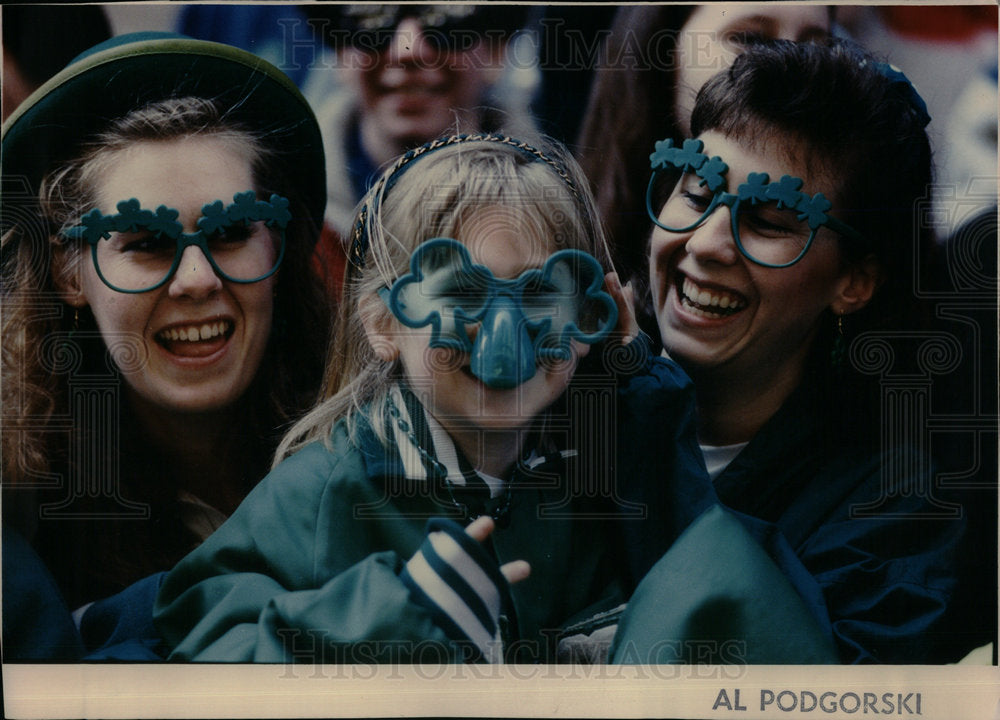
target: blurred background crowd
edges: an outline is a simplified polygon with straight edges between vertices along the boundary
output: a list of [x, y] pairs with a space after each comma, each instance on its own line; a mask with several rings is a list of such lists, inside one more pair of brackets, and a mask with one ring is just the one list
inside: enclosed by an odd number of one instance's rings
[[[462, 124], [454, 108], [490, 107], [504, 114], [489, 121], [512, 133], [530, 124], [581, 152], [577, 140], [596, 70], [607, 60], [607, 41], [620, 10], [611, 5], [474, 7], [453, 4], [449, 13], [411, 18], [437, 31], [417, 36], [421, 44], [389, 48], [388, 28], [407, 29], [387, 6], [373, 5], [356, 13], [351, 6], [276, 4], [189, 5], [182, 3], [150, 4], [121, 3], [98, 6], [6, 4], [3, 9], [3, 114], [6, 119], [17, 103], [80, 52], [106, 36], [145, 30], [171, 30], [248, 49], [280, 67], [299, 85], [324, 124], [330, 174], [344, 173], [345, 160], [355, 192], [361, 189], [366, 176], [392, 156], [395, 145], [363, 129], [362, 144], [371, 167], [361, 167], [349, 132], [347, 142], [331, 142], [355, 97], [374, 108], [379, 88], [367, 58], [390, 53], [404, 66], [412, 62], [442, 71], [450, 62], [441, 58], [478, 53], [478, 60], [453, 62], [464, 78], [428, 125], [411, 130], [430, 137]], [[905, 71], [927, 103], [932, 121], [928, 129], [936, 153], [938, 234], [946, 237], [997, 194], [997, 8], [991, 5], [915, 6], [850, 5], [831, 8], [831, 32], [852, 38]], [[674, 38], [685, 31], [698, 55], [683, 62], [708, 76], [720, 67], [709, 40], [723, 30], [727, 5], [713, 2], [702, 17], [681, 6], [654, 29]], [[672, 65], [663, 40], [654, 33], [646, 48], [626, 48], [622, 69], [634, 61]], [[331, 182], [330, 219], [342, 228], [358, 195]], [[435, 39], [449, 37], [454, 28], [467, 42], [463, 48], [435, 48]], [[391, 125], [391, 118], [376, 113], [374, 125]], [[372, 39], [383, 44], [375, 54]]]

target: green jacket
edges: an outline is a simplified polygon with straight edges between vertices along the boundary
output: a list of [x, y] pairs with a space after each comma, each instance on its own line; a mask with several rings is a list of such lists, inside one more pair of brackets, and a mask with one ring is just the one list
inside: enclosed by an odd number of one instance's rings
[[[496, 579], [498, 564], [522, 558], [532, 565], [530, 578], [511, 586], [495, 580], [494, 606], [503, 605], [497, 630], [503, 655], [479, 652], [457, 631], [456, 616], [429, 603], [418, 560], [433, 568], [433, 552], [428, 553], [440, 517], [457, 519], [453, 492], [435, 480], [434, 463], [443, 463], [452, 478], [451, 460], [462, 462], [446, 435], [420, 447], [437, 449], [432, 458], [416, 455], [406, 435], [386, 426], [392, 445], [387, 450], [363, 424], [353, 442], [342, 423], [334, 429], [330, 447], [316, 442], [282, 463], [248, 496], [231, 518], [169, 574], [158, 595], [153, 616], [174, 660], [345, 663], [470, 661], [485, 657], [509, 662], [606, 661], [614, 628], [620, 621], [611, 662], [704, 662], [707, 641], [713, 662], [830, 662], [829, 635], [741, 523], [719, 507], [693, 440], [691, 383], [674, 364], [656, 358], [635, 364], [636, 373], [624, 381], [616, 412], [625, 434], [636, 439], [652, 433], [657, 441], [620, 444], [632, 460], [600, 459], [602, 433], [586, 432], [566, 414], [550, 413], [550, 434], [585, 438], [579, 454], [542, 445], [517, 466], [508, 493], [489, 501], [486, 510], [507, 509], [484, 550], [470, 539], [471, 553], [462, 558]], [[621, 614], [621, 590], [631, 544], [622, 525], [645, 525], [670, 526], [677, 541], [660, 558]], [[672, 513], [668, 519], [618, 494], [614, 471], [637, 473], [636, 481], [659, 488]], [[588, 409], [599, 394], [585, 388], [574, 400], [572, 387], [568, 407], [576, 401], [600, 428], [612, 418]], [[407, 409], [407, 425], [417, 435], [423, 412]], [[459, 525], [452, 525], [450, 539], [464, 539]], [[451, 589], [478, 591], [455, 581]], [[648, 405], [655, 413], [637, 412]]]
[[[253, 662], [360, 662], [462, 661], [475, 658], [440, 627], [433, 612], [420, 603], [400, 576], [405, 563], [424, 543], [428, 518], [455, 516], [450, 496], [429, 478], [406, 478], [398, 448], [385, 449], [367, 426], [358, 429], [359, 443], [352, 443], [342, 422], [334, 430], [329, 448], [317, 442], [284, 461], [261, 482], [226, 523], [169, 574], [159, 594], [154, 611], [156, 626], [172, 649], [170, 660]], [[521, 558], [532, 564], [531, 577], [510, 587], [511, 606], [501, 620], [507, 661], [548, 662], [554, 658], [555, 637], [566, 620], [603, 598], [615, 598], [617, 591], [607, 554], [608, 515], [584, 512], [568, 491], [576, 462], [558, 455], [530, 468], [519, 465], [511, 484], [508, 527], [497, 527], [487, 548], [499, 564]]]

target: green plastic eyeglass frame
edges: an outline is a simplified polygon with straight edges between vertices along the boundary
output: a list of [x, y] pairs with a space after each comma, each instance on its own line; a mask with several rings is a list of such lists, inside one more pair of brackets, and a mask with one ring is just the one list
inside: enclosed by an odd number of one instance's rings
[[[254, 190], [235, 194], [233, 203], [225, 207], [220, 199], [202, 206], [202, 215], [197, 222], [198, 232], [182, 233], [182, 226], [177, 220], [179, 211], [160, 205], [155, 212], [141, 208], [135, 198], [117, 203], [118, 214], [106, 215], [96, 208], [83, 216], [80, 223], [65, 230], [61, 235], [70, 240], [84, 240], [90, 245], [92, 260], [98, 276], [106, 286], [117, 292], [128, 294], [138, 294], [153, 291], [167, 283], [177, 270], [187, 247], [194, 246], [200, 249], [217, 275], [227, 281], [240, 284], [251, 284], [266, 279], [275, 273], [282, 264], [286, 248], [285, 230], [291, 219], [288, 199], [273, 193], [268, 201], [257, 200]], [[137, 232], [145, 230], [159, 237], [170, 238], [176, 242], [176, 251], [170, 268], [157, 283], [138, 289], [122, 288], [111, 282], [102, 271], [98, 259], [98, 242], [111, 238], [111, 232]], [[274, 264], [267, 272], [251, 278], [237, 278], [226, 273], [215, 260], [209, 247], [209, 240], [220, 231], [238, 225], [245, 225], [262, 220], [268, 227], [280, 229], [280, 245]]]
[[[770, 268], [786, 268], [799, 262], [811, 246], [819, 228], [825, 226], [852, 242], [866, 244], [866, 238], [853, 228], [828, 214], [832, 204], [822, 193], [810, 196], [800, 191], [803, 180], [786, 174], [776, 183], [770, 183], [767, 173], [750, 173], [746, 182], [739, 185], [735, 194], [721, 190], [729, 167], [718, 156], [710, 158], [702, 152], [704, 144], [701, 140], [687, 138], [679, 149], [670, 138], [657, 142], [650, 158], [652, 173], [646, 192], [646, 208], [649, 217], [655, 225], [669, 232], [678, 233], [690, 232], [704, 223], [720, 205], [730, 208], [732, 236], [740, 253], [754, 264]], [[754, 257], [743, 244], [739, 230], [739, 211], [741, 203], [748, 202], [752, 205], [775, 201], [779, 209], [789, 209], [797, 212], [797, 219], [808, 223], [811, 232], [799, 253], [790, 262], [772, 263]], [[685, 227], [671, 227], [662, 223], [653, 207], [653, 192], [659, 174], [666, 171], [693, 172], [701, 179], [699, 183], [713, 193], [712, 200], [699, 218]]]

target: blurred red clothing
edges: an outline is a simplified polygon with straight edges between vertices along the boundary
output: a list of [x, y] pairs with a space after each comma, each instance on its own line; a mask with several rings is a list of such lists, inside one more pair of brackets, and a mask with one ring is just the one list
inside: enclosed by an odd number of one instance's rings
[[329, 223], [324, 223], [312, 260], [314, 269], [332, 298], [336, 301], [341, 299], [347, 257], [341, 236]]
[[980, 6], [892, 6], [879, 8], [884, 24], [898, 34], [924, 40], [946, 42], [959, 42], [968, 40], [987, 30], [997, 31], [998, 17], [998, 10], [996, 6], [984, 5]]

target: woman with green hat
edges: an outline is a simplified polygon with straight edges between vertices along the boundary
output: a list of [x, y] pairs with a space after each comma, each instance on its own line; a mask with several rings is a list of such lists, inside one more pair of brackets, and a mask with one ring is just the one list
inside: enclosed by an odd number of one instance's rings
[[[82, 54], [26, 100], [2, 127], [3, 505], [5, 526], [27, 538], [55, 578], [69, 608], [78, 608], [173, 564], [217, 527], [264, 474], [284, 427], [310, 406], [317, 392], [332, 314], [310, 264], [326, 197], [322, 145], [314, 115], [291, 81], [270, 64], [235, 48], [161, 32], [119, 36]], [[18, 571], [4, 559], [5, 574]]]

